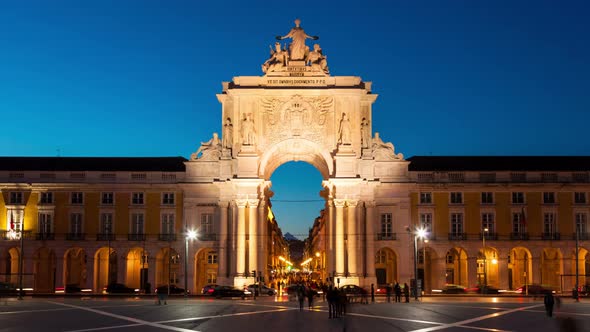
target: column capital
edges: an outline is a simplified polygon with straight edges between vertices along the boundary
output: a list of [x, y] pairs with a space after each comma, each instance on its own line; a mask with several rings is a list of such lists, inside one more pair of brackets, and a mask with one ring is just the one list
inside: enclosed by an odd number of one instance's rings
[[376, 202], [374, 201], [364, 201], [364, 204], [366, 208], [375, 208], [376, 206]]
[[346, 199], [333, 199], [334, 204], [337, 208], [342, 207], [344, 207], [347, 201]]
[[256, 208], [258, 206], [259, 202], [259, 200], [257, 199], [249, 199], [247, 200], [248, 204], [249, 207]]
[[227, 201], [218, 201], [218, 206], [222, 208], [227, 208], [229, 206], [229, 202]]
[[354, 208], [358, 205], [359, 201], [359, 200], [354, 199], [350, 199], [346, 201], [348, 202], [347, 203], [348, 207]]
[[245, 208], [248, 202], [248, 200], [246, 199], [236, 199], [235, 202], [238, 208]]

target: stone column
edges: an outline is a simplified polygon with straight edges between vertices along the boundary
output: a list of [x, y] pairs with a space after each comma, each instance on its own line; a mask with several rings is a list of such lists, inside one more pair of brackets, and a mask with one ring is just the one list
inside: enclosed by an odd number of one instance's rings
[[228, 202], [219, 202], [218, 204], [220, 211], [219, 239], [218, 273], [218, 275], [225, 278], [228, 277], [228, 261], [227, 257], [228, 239]]
[[258, 229], [258, 211], [257, 209], [259, 201], [257, 200], [248, 200], [248, 213], [249, 211], [248, 221], [249, 245], [248, 252], [249, 264], [248, 271], [257, 270], [258, 264], [258, 236], [259, 238]]
[[[498, 270], [498, 278], [497, 276], [498, 284], [498, 288], [503, 289], [508, 289], [508, 262], [507, 258], [503, 258], [501, 257], [506, 255], [500, 255], [500, 251], [498, 254], [497, 260]], [[489, 283], [489, 277], [488, 279], [488, 285]], [[520, 286], [515, 286], [518, 287]]]
[[265, 280], [267, 280], [269, 276], [266, 276], [267, 268], [268, 263], [267, 262], [268, 255], [267, 254], [267, 246], [268, 242], [267, 231], [267, 223], [266, 202], [260, 201], [258, 208], [258, 246], [257, 250], [258, 264], [257, 271], [261, 271], [262, 275], [265, 276]]
[[248, 202], [247, 200], [236, 200], [238, 210], [237, 219], [237, 232], [236, 265], [236, 276], [243, 276], [246, 269], [245, 263], [246, 251], [246, 206]]
[[344, 207], [347, 200], [341, 199], [335, 199], [334, 202], [336, 212], [335, 219], [335, 249], [334, 253], [336, 260], [336, 274], [339, 276], [343, 275], [345, 271], [345, 254], [344, 231]]
[[333, 273], [336, 271], [335, 246], [335, 227], [334, 223], [335, 219], [334, 216], [335, 212], [334, 203], [333, 199], [329, 199], [327, 205], [328, 205], [327, 228], [326, 237], [327, 235], [327, 260], [326, 273], [334, 277]]
[[367, 277], [375, 277], [375, 232], [374, 228], [375, 206], [376, 206], [375, 202], [365, 202], [365, 206], [366, 212], [365, 216], [366, 218], [366, 228], [365, 239], [366, 247], [365, 268], [365, 272]]
[[432, 289], [442, 289], [446, 283], [446, 256], [444, 253], [442, 256], [438, 254], [438, 258], [434, 260], [430, 260], [433, 266], [432, 271], [431, 269], [433, 278], [431, 278], [433, 283], [431, 286]]
[[352, 276], [358, 276], [358, 261], [357, 257], [358, 249], [358, 237], [359, 229], [357, 224], [356, 213], [357, 200], [349, 200], [347, 203], [348, 207], [347, 208], [348, 212], [347, 219], [347, 245], [348, 267], [348, 273]]
[[[55, 270], [55, 278], [54, 282], [56, 287], [65, 287], [66, 285], [66, 280], [64, 279], [65, 275], [64, 270], [64, 262], [65, 252], [62, 250], [55, 250], [55, 256], [56, 258], [54, 266], [53, 266]], [[80, 287], [84, 287], [84, 285], [80, 285]]]
[[542, 282], [542, 276], [541, 261], [540, 256], [534, 256], [532, 259], [532, 269], [533, 273], [532, 275], [533, 279], [532, 283], [537, 284], [541, 284]]
[[476, 285], [477, 283], [477, 256], [471, 256], [467, 258], [467, 280], [459, 280], [458, 284], [461, 284], [465, 286]]

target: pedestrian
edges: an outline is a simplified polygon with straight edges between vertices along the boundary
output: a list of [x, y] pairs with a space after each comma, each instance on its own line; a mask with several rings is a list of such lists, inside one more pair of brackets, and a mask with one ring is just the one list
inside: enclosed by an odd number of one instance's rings
[[371, 284], [371, 302], [374, 303], [375, 301], [375, 295], [374, 284]]
[[332, 285], [330, 285], [327, 294], [327, 298], [329, 310], [329, 318], [336, 318], [335, 297], [335, 290], [334, 290]]
[[544, 303], [547, 315], [550, 317], [552, 317], [554, 304], [555, 302], [553, 295], [551, 291], [547, 291], [544, 298]]
[[394, 288], [395, 298], [395, 302], [401, 302], [401, 286], [396, 281]]
[[300, 311], [303, 311], [303, 306], [305, 298], [304, 289], [302, 285], [299, 285], [297, 291], [297, 298], [299, 302], [299, 305]]
[[403, 291], [405, 299], [405, 302], [407, 303], [411, 302], [409, 300], [410, 290], [409, 292], [409, 287], [407, 283], [404, 283], [404, 289]]
[[313, 305], [313, 301], [314, 293], [313, 289], [310, 287], [308, 290], [307, 294], [308, 302], [308, 309], [311, 310]]
[[390, 303], [391, 301], [391, 296], [392, 288], [390, 284], [387, 284], [386, 289], [386, 294], [387, 302]]

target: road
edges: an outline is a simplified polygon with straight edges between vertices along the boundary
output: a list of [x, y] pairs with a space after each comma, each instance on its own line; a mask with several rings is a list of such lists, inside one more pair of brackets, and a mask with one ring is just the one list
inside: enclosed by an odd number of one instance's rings
[[260, 297], [255, 300], [251, 299], [170, 298], [167, 305], [156, 305], [153, 297], [126, 298], [100, 297], [63, 297], [35, 298], [27, 297], [21, 301], [14, 299], [0, 299], [0, 331], [65, 331], [69, 332], [94, 331], [132, 332], [173, 331], [303, 331], [307, 332], [346, 331], [408, 331], [417, 332], [440, 331], [560, 331], [559, 326], [566, 318], [575, 321], [579, 331], [590, 331], [590, 300], [585, 299], [578, 303], [565, 298], [552, 319], [545, 315], [542, 299], [524, 298], [464, 297], [427, 297], [418, 302], [402, 303], [385, 303], [381, 297], [376, 303], [349, 305], [347, 315], [336, 319], [328, 319], [327, 303], [318, 300], [311, 309], [299, 310], [298, 303], [279, 297]]

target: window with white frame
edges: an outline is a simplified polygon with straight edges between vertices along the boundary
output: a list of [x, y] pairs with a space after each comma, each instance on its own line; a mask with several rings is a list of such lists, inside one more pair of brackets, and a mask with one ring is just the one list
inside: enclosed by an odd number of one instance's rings
[[16, 232], [20, 232], [22, 227], [22, 219], [20, 214], [18, 210], [8, 210], [7, 228], [7, 229], [12, 230]]
[[432, 233], [432, 213], [420, 213], [420, 224], [422, 229], [424, 229], [428, 234]]
[[51, 192], [41, 192], [40, 195], [39, 203], [42, 204], [53, 204], [53, 193]]
[[142, 192], [133, 192], [132, 195], [132, 204], [135, 205], [143, 205], [144, 203], [144, 193]]
[[10, 192], [9, 196], [9, 200], [10, 204], [23, 204], [24, 200], [23, 196], [24, 197], [22, 192]]
[[144, 213], [140, 212], [135, 212], [131, 214], [131, 234], [144, 234]]
[[432, 193], [430, 192], [420, 192], [420, 204], [432, 204]]
[[218, 260], [218, 257], [217, 252], [211, 251], [209, 251], [207, 257], [207, 263], [210, 264], [217, 264]]
[[113, 227], [113, 214], [111, 213], [101, 213], [100, 218], [100, 232], [103, 234], [112, 234], [114, 230]]
[[455, 235], [459, 235], [463, 233], [463, 228], [464, 230], [463, 223], [463, 214], [461, 213], [451, 213], [451, 233]]
[[577, 204], [585, 204], [587, 203], [586, 192], [575, 192], [574, 195], [574, 203]]
[[175, 233], [174, 220], [175, 218], [174, 213], [162, 213], [161, 218], [162, 216], [161, 222], [162, 230], [162, 234], [173, 234]]
[[216, 284], [217, 282], [217, 273], [213, 271], [208, 271], [207, 274], [207, 283], [210, 284]]
[[463, 203], [463, 199], [462, 192], [451, 192], [450, 195], [450, 203], [453, 204], [461, 204]]
[[69, 233], [75, 235], [81, 235], [83, 231], [82, 230], [82, 222], [83, 224], [82, 218], [82, 214], [80, 213], [71, 213], [70, 216]]
[[546, 204], [553, 204], [556, 202], [555, 199], [555, 193], [553, 192], [543, 192], [543, 203]]
[[38, 217], [38, 229], [40, 234], [51, 234], [52, 232], [53, 227], [52, 222], [52, 214], [44, 212], [39, 212]]
[[101, 204], [106, 205], [110, 205], [114, 204], [114, 193], [112, 192], [103, 192], [101, 195]]
[[378, 251], [375, 256], [375, 263], [378, 264], [386, 264], [387, 260], [387, 255], [386, 251], [381, 249], [381, 250]]
[[165, 205], [174, 205], [175, 203], [175, 193], [171, 192], [166, 192], [162, 194], [162, 204]]
[[524, 204], [525, 202], [525, 197], [524, 192], [512, 192], [512, 204]]
[[525, 232], [525, 226], [523, 221], [524, 221], [522, 214], [522, 213], [513, 212], [512, 215], [512, 232], [516, 234], [520, 234]]
[[585, 235], [587, 231], [587, 213], [583, 213], [579, 212], [575, 214], [576, 231], [580, 234], [581, 234]]
[[486, 228], [488, 229], [487, 233], [490, 234], [496, 233], [495, 232], [494, 214], [486, 212], [487, 213], [482, 213], [481, 218], [482, 216], [482, 231], [483, 233]]
[[380, 234], [382, 238], [390, 238], [392, 235], [392, 214], [390, 213], [382, 213], [381, 216], [381, 230]]
[[493, 204], [494, 202], [494, 197], [492, 192], [482, 192], [481, 195], [481, 204]]
[[212, 228], [213, 214], [209, 213], [205, 213], [201, 214], [201, 221], [200, 232], [202, 235], [211, 234], [212, 232]]
[[72, 192], [71, 195], [71, 204], [77, 204], [75, 205], [83, 204], [83, 193], [81, 192]]
[[543, 233], [548, 234], [552, 234], [556, 232], [556, 226], [555, 221], [556, 223], [555, 213], [551, 212], [547, 212], [543, 214]]

